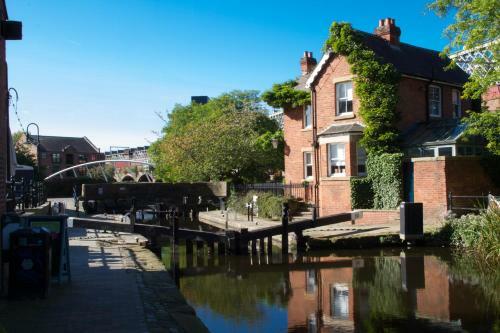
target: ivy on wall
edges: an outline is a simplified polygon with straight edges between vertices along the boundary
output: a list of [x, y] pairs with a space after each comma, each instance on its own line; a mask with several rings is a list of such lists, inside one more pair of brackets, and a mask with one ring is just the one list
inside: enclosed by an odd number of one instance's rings
[[272, 88], [264, 92], [261, 97], [266, 103], [275, 108], [294, 107], [309, 105], [311, 102], [310, 92], [306, 91], [294, 89], [297, 85], [297, 81], [293, 80], [290, 80], [282, 83], [274, 84]]
[[371, 179], [367, 177], [351, 177], [350, 181], [351, 191], [351, 203], [352, 209], [369, 209], [373, 208], [373, 200], [374, 196]]
[[402, 174], [403, 154], [399, 153], [393, 153], [391, 154], [386, 153], [378, 155], [371, 155], [367, 160], [366, 164], [368, 176], [370, 180], [373, 193], [373, 208], [378, 209], [396, 209], [402, 200], [402, 191], [403, 187], [402, 180]]
[[351, 71], [354, 75], [355, 91], [360, 103], [359, 113], [366, 127], [361, 143], [369, 154], [392, 153], [399, 152], [398, 138], [399, 134], [395, 126], [397, 119], [396, 107], [398, 100], [398, 85], [400, 76], [392, 64], [381, 62], [373, 51], [365, 47], [358, 32], [352, 29], [351, 24], [334, 22], [330, 28], [330, 34], [324, 46], [324, 50], [329, 50], [346, 57], [347, 61], [351, 66]]

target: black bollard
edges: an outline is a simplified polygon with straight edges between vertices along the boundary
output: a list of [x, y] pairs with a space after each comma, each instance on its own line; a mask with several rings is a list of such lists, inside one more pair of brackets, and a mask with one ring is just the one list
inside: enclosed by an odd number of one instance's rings
[[283, 205], [282, 214], [282, 252], [283, 256], [288, 255], [288, 230], [289, 214], [289, 210], [288, 203], [284, 203]]

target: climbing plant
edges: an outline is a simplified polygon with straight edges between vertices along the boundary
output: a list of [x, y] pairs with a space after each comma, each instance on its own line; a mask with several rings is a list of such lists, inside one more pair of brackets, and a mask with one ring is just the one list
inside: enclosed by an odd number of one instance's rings
[[277, 108], [281, 108], [289, 106], [294, 107], [304, 106], [311, 103], [310, 93], [306, 91], [294, 89], [297, 85], [297, 81], [293, 80], [290, 80], [282, 83], [278, 83], [273, 85], [272, 89], [265, 91], [262, 95], [262, 99], [268, 104], [273, 107]]
[[398, 86], [400, 75], [392, 64], [382, 62], [373, 51], [364, 46], [360, 34], [351, 28], [351, 24], [334, 22], [331, 26], [329, 37], [325, 43], [324, 49], [346, 57], [347, 61], [351, 66], [351, 71], [354, 75], [355, 92], [360, 102], [359, 113], [366, 127], [361, 142], [369, 154], [392, 153], [399, 152], [398, 138], [399, 134], [395, 126], [397, 119], [396, 107], [398, 100]]

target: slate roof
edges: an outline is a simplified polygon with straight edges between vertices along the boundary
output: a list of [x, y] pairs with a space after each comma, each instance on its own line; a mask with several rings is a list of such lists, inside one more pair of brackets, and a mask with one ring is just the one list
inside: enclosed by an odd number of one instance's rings
[[347, 124], [336, 124], [332, 125], [317, 135], [320, 136], [325, 136], [342, 134], [353, 133], [363, 133], [364, 128], [361, 124], [357, 123], [351, 123]]
[[41, 136], [40, 134], [39, 139], [40, 142], [39, 147], [41, 151], [52, 152], [62, 152], [71, 146], [76, 152], [83, 153], [99, 153], [99, 150], [85, 137], [70, 137], [48, 136]]
[[[375, 52], [382, 62], [393, 64], [399, 73], [462, 86], [468, 79], [468, 74], [458, 67], [447, 70], [444, 69], [450, 62], [449, 58], [444, 59], [440, 57], [439, 51], [432, 50], [404, 43], [397, 45], [392, 44], [386, 40], [373, 34], [357, 30], [356, 31], [361, 35], [364, 45]], [[322, 68], [328, 64], [334, 53], [328, 52], [323, 57], [311, 74], [301, 77], [297, 89], [307, 89], [315, 80], [320, 73]], [[304, 84], [300, 85], [303, 79]]]
[[428, 49], [404, 43], [397, 45], [393, 45], [384, 39], [369, 33], [358, 31], [361, 35], [365, 45], [372, 50], [387, 63], [392, 63], [400, 73], [461, 85], [467, 81], [468, 75], [461, 69], [457, 67], [449, 70], [444, 69], [451, 61], [447, 58], [445, 59], [441, 58], [438, 51]]
[[403, 146], [409, 147], [420, 146], [432, 146], [437, 145], [452, 144], [456, 143], [465, 130], [466, 125], [455, 119], [443, 119], [439, 120], [435, 120], [425, 123], [418, 123], [405, 133], [403, 135]]

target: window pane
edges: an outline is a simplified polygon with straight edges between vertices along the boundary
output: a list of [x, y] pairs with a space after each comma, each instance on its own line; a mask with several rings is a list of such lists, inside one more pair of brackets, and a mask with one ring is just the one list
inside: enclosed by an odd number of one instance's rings
[[426, 148], [422, 149], [422, 157], [434, 157], [435, 155], [434, 148]]
[[445, 147], [441, 148], [438, 148], [438, 155], [441, 156], [452, 156], [452, 147]]
[[333, 144], [332, 144], [328, 147], [330, 147], [330, 159], [336, 159], [337, 157], [337, 145]]
[[353, 109], [352, 100], [348, 100], [346, 103], [346, 112], [353, 112]]
[[348, 83], [346, 83], [346, 97], [350, 100], [352, 100], [353, 94], [352, 83], [350, 82]]
[[311, 117], [312, 111], [311, 106], [307, 106], [304, 112], [304, 128], [309, 127], [311, 124]]

